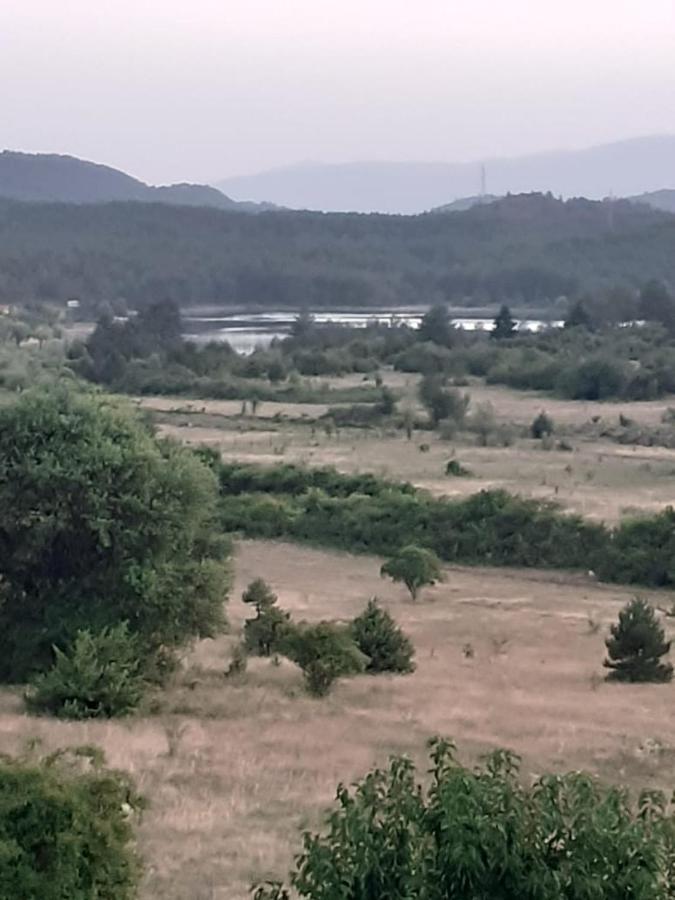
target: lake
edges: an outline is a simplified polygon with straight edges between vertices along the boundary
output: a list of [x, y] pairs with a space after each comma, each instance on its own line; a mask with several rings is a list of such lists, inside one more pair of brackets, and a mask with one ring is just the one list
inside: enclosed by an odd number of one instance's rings
[[[283, 338], [289, 334], [298, 312], [283, 310], [275, 310], [255, 313], [239, 312], [224, 313], [189, 310], [182, 311], [186, 338], [201, 343], [212, 341], [226, 341], [237, 351], [244, 354], [251, 353], [255, 348], [268, 346], [275, 338]], [[354, 327], [364, 327], [371, 322], [395, 325], [403, 324], [417, 329], [426, 308], [371, 309], [364, 311], [324, 310], [312, 313], [316, 322], [342, 324]], [[472, 316], [463, 314], [451, 317], [455, 325], [469, 331], [492, 328], [493, 317]], [[561, 327], [563, 322], [531, 318], [516, 320], [520, 329], [535, 332], [547, 327]]]

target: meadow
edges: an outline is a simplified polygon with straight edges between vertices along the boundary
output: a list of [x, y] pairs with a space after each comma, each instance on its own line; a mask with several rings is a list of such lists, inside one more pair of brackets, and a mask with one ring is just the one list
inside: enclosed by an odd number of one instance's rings
[[[245, 900], [253, 881], [284, 876], [300, 846], [302, 828], [318, 828], [340, 782], [350, 782], [394, 753], [407, 753], [422, 761], [426, 739], [437, 733], [453, 737], [469, 761], [498, 745], [522, 754], [525, 778], [551, 770], [583, 769], [634, 788], [671, 786], [675, 777], [675, 724], [671, 716], [673, 685], [615, 685], [603, 681], [604, 636], [633, 590], [598, 583], [592, 574], [445, 566], [445, 582], [427, 589], [414, 604], [402, 587], [379, 578], [381, 560], [271, 541], [237, 541], [233, 564], [234, 581], [228, 606], [229, 634], [194, 645], [169, 689], [155, 696], [143, 713], [121, 720], [74, 723], [27, 717], [18, 690], [0, 691], [0, 744], [5, 752], [17, 752], [35, 740], [44, 751], [81, 743], [101, 746], [110, 765], [131, 772], [149, 804], [140, 829], [140, 847], [146, 863], [143, 900]], [[416, 429], [410, 440], [396, 427], [326, 429], [323, 404], [263, 404], [243, 416], [241, 402], [146, 397], [137, 401], [167, 434], [189, 443], [215, 446], [226, 460], [332, 465], [343, 472], [366, 472], [409, 481], [439, 495], [467, 495], [488, 486], [553, 500], [590, 518], [613, 523], [628, 511], [655, 511], [674, 499], [675, 449], [621, 444], [599, 436], [598, 422], [615, 422], [621, 415], [647, 428], [658, 426], [670, 401], [584, 404], [473, 383], [466, 386], [474, 404], [492, 402], [498, 420], [514, 429], [510, 445], [481, 447], [466, 433], [443, 441], [436, 432]], [[409, 676], [358, 676], [341, 680], [327, 699], [315, 700], [305, 693], [300, 672], [289, 660], [251, 659], [245, 675], [224, 677], [248, 610], [239, 600], [246, 585], [257, 576], [268, 581], [294, 619], [349, 620], [375, 595], [415, 643], [417, 670]], [[545, 448], [526, 434], [532, 420], [543, 408], [556, 421], [556, 435], [573, 449]], [[416, 377], [388, 372], [383, 381], [416, 411]], [[448, 459], [457, 458], [474, 474], [464, 479], [444, 475]], [[667, 593], [639, 591], [660, 606], [671, 605]], [[357, 386], [361, 375], [332, 380], [340, 386]], [[666, 630], [675, 632], [675, 619], [665, 619]]]

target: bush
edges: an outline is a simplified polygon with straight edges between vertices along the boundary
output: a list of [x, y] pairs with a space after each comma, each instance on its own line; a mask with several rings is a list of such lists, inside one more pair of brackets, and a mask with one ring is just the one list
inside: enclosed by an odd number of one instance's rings
[[419, 387], [420, 400], [428, 411], [432, 423], [434, 427], [444, 420], [452, 420], [459, 425], [463, 422], [470, 399], [468, 394], [462, 395], [456, 388], [446, 388], [444, 377], [435, 375], [426, 375], [421, 381]]
[[530, 428], [531, 435], [535, 439], [540, 439], [552, 435], [555, 429], [553, 420], [542, 410], [533, 421]]
[[382, 565], [380, 575], [389, 577], [396, 582], [404, 582], [413, 600], [417, 599], [420, 588], [443, 580], [443, 575], [439, 560], [433, 551], [414, 545], [408, 545], [399, 551]]
[[497, 431], [497, 420], [493, 405], [489, 402], [479, 404], [468, 418], [466, 423], [468, 430], [476, 434], [479, 446], [487, 446], [494, 437]]
[[449, 476], [458, 477], [469, 477], [473, 474], [469, 469], [465, 467], [456, 459], [452, 459], [447, 462], [445, 469], [445, 474]]
[[[430, 779], [418, 779], [412, 761], [395, 757], [387, 771], [374, 770], [351, 790], [340, 784], [337, 793], [337, 807], [329, 816], [325, 834], [305, 834], [303, 848], [290, 879], [294, 897], [315, 900], [382, 898], [388, 900], [593, 900], [667, 900], [671, 897], [675, 855], [673, 817], [667, 798], [657, 791], [644, 792], [635, 810], [624, 789], [607, 788], [586, 774], [544, 775], [532, 786], [523, 786], [518, 776], [519, 758], [505, 751], [495, 751], [478, 768], [465, 768], [455, 758], [453, 745], [438, 739], [432, 743]], [[290, 894], [280, 883], [257, 886], [253, 900], [289, 900]]]
[[406, 674], [414, 671], [415, 666], [413, 661], [414, 649], [410, 640], [396, 624], [390, 614], [379, 606], [376, 599], [371, 599], [362, 614], [354, 619], [351, 625], [351, 634], [356, 645], [369, 660], [365, 670], [370, 673], [393, 672]]
[[35, 672], [48, 670], [54, 660], [53, 646], [69, 647], [80, 629], [97, 633], [126, 620], [139, 641], [139, 653], [149, 661], [160, 648], [175, 648], [194, 637], [214, 635], [222, 626], [227, 580], [224, 559], [227, 547], [215, 520], [216, 479], [191, 451], [154, 438], [138, 418], [104, 397], [61, 387], [50, 391], [25, 393], [16, 403], [0, 408], [0, 584], [0, 680], [22, 681]]
[[308, 691], [315, 696], [323, 696], [327, 694], [337, 678], [347, 675], [356, 674], [365, 670], [368, 660], [355, 644], [349, 628], [329, 622], [321, 622], [314, 625], [301, 623], [288, 633], [282, 652], [297, 664], [302, 669]]
[[670, 642], [665, 640], [665, 634], [651, 605], [642, 599], [635, 598], [620, 611], [618, 623], [611, 627], [611, 636], [606, 641], [608, 657], [604, 662], [605, 667], [609, 668], [608, 680], [635, 682], [666, 682], [671, 680], [673, 675], [673, 666], [669, 663], [661, 662], [661, 657], [667, 655], [670, 649]]
[[143, 696], [144, 685], [139, 656], [138, 641], [129, 633], [126, 623], [93, 634], [87, 630], [78, 632], [72, 647], [65, 651], [54, 647], [55, 661], [51, 669], [37, 676], [25, 697], [30, 710], [70, 719], [107, 718], [126, 715], [137, 708]]
[[80, 754], [75, 765], [68, 767], [65, 753], [40, 762], [0, 758], [0, 897], [13, 900], [131, 900], [137, 896], [140, 866], [133, 844], [132, 814], [143, 805], [126, 776], [89, 765], [89, 771], [81, 772], [88, 761]]

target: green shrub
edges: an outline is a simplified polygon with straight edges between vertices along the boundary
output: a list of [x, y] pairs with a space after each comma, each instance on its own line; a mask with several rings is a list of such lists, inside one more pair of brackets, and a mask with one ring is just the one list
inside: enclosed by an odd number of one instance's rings
[[657, 618], [655, 611], [649, 603], [639, 598], [634, 598], [620, 611], [618, 623], [611, 627], [611, 635], [606, 641], [608, 657], [603, 664], [609, 669], [608, 680], [635, 682], [666, 682], [671, 680], [673, 675], [673, 666], [669, 663], [662, 662], [661, 658], [669, 653], [671, 643], [665, 640], [664, 630]]
[[530, 427], [531, 436], [535, 439], [540, 439], [546, 436], [552, 435], [555, 429], [553, 420], [542, 410], [533, 421]]
[[264, 607], [254, 618], [247, 619], [244, 625], [244, 646], [247, 653], [254, 656], [268, 657], [278, 652], [285, 644], [289, 631], [292, 627], [290, 614], [276, 606]]
[[382, 565], [380, 575], [390, 577], [393, 581], [404, 583], [410, 593], [413, 600], [417, 599], [420, 588], [433, 585], [438, 581], [443, 581], [443, 574], [440, 562], [433, 551], [414, 545], [408, 545], [400, 550]]
[[[524, 786], [518, 774], [519, 758], [505, 751], [495, 751], [477, 768], [466, 768], [456, 760], [453, 745], [438, 739], [432, 743], [430, 779], [418, 779], [413, 763], [407, 758], [393, 759], [388, 770], [374, 770], [351, 790], [341, 784], [337, 791], [337, 808], [330, 814], [324, 834], [307, 833], [290, 879], [294, 895], [305, 900], [491, 900], [628, 900], [668, 900], [673, 897], [672, 876], [675, 869], [675, 831], [669, 802], [661, 792], [645, 791], [635, 809], [625, 790], [604, 786], [586, 774], [544, 775], [531, 786]], [[290, 892], [277, 882], [258, 886], [253, 900], [289, 900]]]
[[312, 625], [301, 623], [288, 633], [282, 652], [297, 664], [302, 669], [308, 691], [316, 696], [323, 696], [328, 693], [337, 678], [365, 671], [368, 661], [354, 641], [349, 627], [329, 622], [322, 622]]
[[60, 386], [53, 390], [25, 393], [17, 402], [0, 408], [0, 582], [3, 586], [0, 607], [0, 680], [22, 681], [37, 671], [46, 671], [54, 661], [53, 646], [69, 647], [79, 630], [88, 629], [95, 633], [126, 620], [138, 638], [143, 658], [150, 659], [158, 648], [175, 648], [195, 637], [214, 635], [222, 626], [228, 573], [223, 561], [228, 548], [216, 523], [216, 478], [190, 450], [156, 439], [138, 418], [109, 399]]
[[64, 754], [39, 762], [0, 758], [0, 898], [8, 900], [135, 900], [141, 866], [134, 850], [133, 813], [143, 805], [126, 776], [89, 765], [88, 771], [82, 772], [87, 760], [81, 755], [70, 767]]
[[129, 714], [137, 708], [143, 696], [144, 682], [141, 670], [138, 641], [129, 633], [126, 622], [94, 634], [87, 630], [78, 632], [72, 646], [65, 650], [54, 648], [55, 662], [51, 669], [36, 676], [26, 695], [27, 706], [34, 712], [50, 714], [60, 718], [79, 719], [114, 717]]
[[376, 599], [371, 599], [362, 614], [355, 618], [351, 625], [351, 632], [355, 644], [368, 659], [366, 671], [370, 673], [390, 672], [407, 673], [414, 671], [414, 649], [410, 640], [396, 624], [390, 614], [379, 606]]
[[452, 459], [447, 462], [445, 469], [445, 474], [449, 476], [458, 477], [469, 477], [473, 474], [469, 469], [465, 467], [456, 459]]

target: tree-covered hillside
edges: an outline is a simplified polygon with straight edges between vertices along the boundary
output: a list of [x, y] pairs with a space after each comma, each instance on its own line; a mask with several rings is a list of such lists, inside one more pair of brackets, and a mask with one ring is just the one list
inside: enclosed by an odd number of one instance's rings
[[563, 295], [610, 284], [638, 285], [653, 277], [675, 282], [675, 217], [629, 202], [558, 201], [548, 194], [508, 196], [493, 204], [450, 215], [395, 216], [309, 213], [278, 211], [249, 216], [217, 210], [138, 203], [121, 203], [84, 206], [0, 201], [0, 301], [7, 302], [80, 298], [85, 306], [125, 299], [134, 306], [170, 297], [182, 305], [201, 303], [303, 306], [405, 304], [437, 302], [543, 304]]

